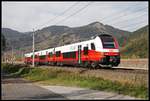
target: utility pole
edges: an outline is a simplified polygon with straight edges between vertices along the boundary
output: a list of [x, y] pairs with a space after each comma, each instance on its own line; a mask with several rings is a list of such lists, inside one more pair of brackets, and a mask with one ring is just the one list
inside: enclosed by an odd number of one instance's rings
[[5, 64], [6, 60], [6, 55], [5, 54], [7, 53], [3, 52], [3, 61]]
[[34, 28], [33, 31], [33, 58], [32, 65], [34, 68]]
[[22, 55], [21, 53], [22, 57], [21, 59], [23, 64], [24, 60], [24, 52], [22, 50]]
[[13, 63], [13, 45], [12, 47], [12, 65]]
[[4, 57], [6, 57], [4, 59], [6, 60], [4, 60], [6, 64], [7, 62], [7, 55], [5, 51], [4, 54], [5, 53]]

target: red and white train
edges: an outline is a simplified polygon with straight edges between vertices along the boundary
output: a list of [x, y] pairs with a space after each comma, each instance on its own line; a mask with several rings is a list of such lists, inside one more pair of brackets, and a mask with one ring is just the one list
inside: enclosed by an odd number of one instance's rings
[[[48, 49], [35, 52], [35, 58], [34, 60], [36, 65], [39, 64], [59, 65], [78, 65], [86, 67], [90, 67], [89, 66], [94, 68], [100, 65], [108, 65], [112, 67], [113, 66], [118, 66], [120, 62], [120, 57], [119, 46], [117, 40], [112, 36], [107, 34], [103, 34], [97, 36], [93, 39], [86, 41], [75, 43], [58, 47]], [[30, 53], [25, 54], [25, 57], [24, 62], [27, 64], [32, 64], [33, 59], [32, 58], [33, 54], [32, 52]]]

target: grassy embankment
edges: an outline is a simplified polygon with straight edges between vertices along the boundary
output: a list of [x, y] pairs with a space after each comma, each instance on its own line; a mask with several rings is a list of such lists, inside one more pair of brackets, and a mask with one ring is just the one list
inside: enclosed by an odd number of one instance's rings
[[15, 77], [18, 76], [23, 77], [29, 80], [39, 82], [39, 81], [46, 84], [55, 85], [56, 85], [75, 86], [88, 88], [92, 89], [109, 91], [116, 92], [116, 93], [128, 95], [140, 98], [148, 99], [148, 88], [144, 85], [132, 85], [127, 83], [123, 84], [117, 81], [106, 80], [102, 78], [98, 77], [91, 77], [90, 75], [86, 76], [81, 75], [80, 73], [68, 71], [56, 68], [29, 68], [24, 66], [7, 64], [2, 64], [2, 70], [5, 72], [10, 73], [10, 75]]

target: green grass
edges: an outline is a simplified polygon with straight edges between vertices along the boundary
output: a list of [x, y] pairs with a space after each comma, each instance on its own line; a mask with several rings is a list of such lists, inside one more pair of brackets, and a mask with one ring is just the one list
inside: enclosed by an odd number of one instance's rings
[[73, 72], [60, 69], [52, 68], [29, 68], [22, 66], [24, 67], [19, 67], [6, 64], [8, 65], [3, 65], [2, 68], [6, 71], [10, 73], [15, 75], [16, 76], [20, 76], [32, 81], [39, 81], [45, 84], [58, 85], [71, 86], [75, 86], [87, 88], [98, 90], [100, 90], [116, 92], [116, 93], [128, 95], [140, 98], [148, 99], [148, 88], [143, 85], [137, 86], [138, 85], [125, 84], [121, 84], [120, 82], [108, 80], [104, 80], [103, 78], [97, 77], [91, 77], [90, 75], [88, 76], [83, 76], [79, 73], [75, 73]]

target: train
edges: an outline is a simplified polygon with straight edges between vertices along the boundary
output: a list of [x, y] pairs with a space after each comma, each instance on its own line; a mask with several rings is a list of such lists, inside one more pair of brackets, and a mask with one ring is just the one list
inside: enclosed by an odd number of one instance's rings
[[[35, 65], [53, 65], [60, 66], [67, 65], [78, 66], [94, 68], [101, 66], [108, 66], [112, 67], [117, 66], [120, 64], [120, 54], [118, 40], [117, 42], [116, 38], [111, 35], [107, 34], [102, 34], [98, 35], [92, 39], [75, 43], [65, 45], [57, 47], [47, 49], [34, 52], [34, 61]], [[33, 52], [31, 52], [25, 54], [24, 62], [27, 64], [32, 64], [33, 58]]]

